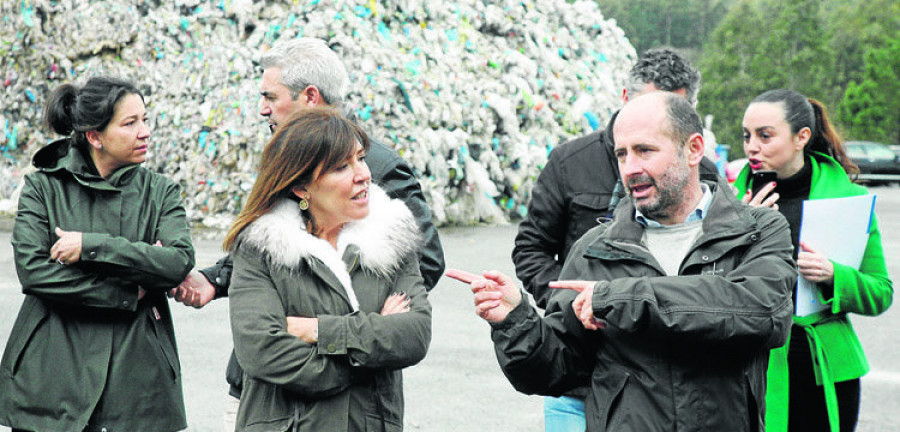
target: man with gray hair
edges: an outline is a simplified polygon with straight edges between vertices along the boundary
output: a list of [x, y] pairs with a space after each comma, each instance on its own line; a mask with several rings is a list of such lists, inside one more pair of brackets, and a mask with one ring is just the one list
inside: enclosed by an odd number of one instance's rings
[[293, 113], [308, 107], [324, 105], [341, 109], [349, 80], [345, 67], [335, 53], [327, 46], [323, 40], [310, 38], [297, 38], [276, 43], [272, 48], [261, 56], [260, 65], [263, 70], [260, 93], [262, 98], [260, 114], [268, 118], [269, 126], [273, 133], [280, 122], [286, 121]]
[[612, 221], [595, 227], [574, 244], [557, 281], [549, 283], [554, 290], [543, 318], [522, 296], [510, 277], [491, 270], [471, 283], [477, 314], [490, 323], [498, 362], [512, 385], [519, 391], [530, 394], [557, 395], [589, 383], [591, 390], [585, 401], [586, 422], [581, 431], [645, 431], [680, 430], [763, 432], [768, 351], [785, 344], [792, 321], [792, 291], [797, 277], [787, 221], [778, 212], [742, 205], [727, 185], [700, 180], [699, 168], [704, 148], [700, 118], [685, 99], [668, 92], [655, 92], [637, 97], [623, 107], [614, 126], [614, 153], [627, 195], [617, 207]]
[[[349, 80], [347, 71], [335, 52], [322, 40], [310, 38], [296, 38], [277, 42], [261, 57], [260, 62], [263, 72], [260, 87], [260, 115], [267, 117], [269, 128], [273, 132], [299, 110], [320, 106], [342, 107]], [[400, 199], [407, 205], [415, 216], [423, 235], [424, 244], [420, 251], [420, 270], [427, 289], [431, 291], [443, 273], [444, 263], [442, 247], [428, 207], [417, 179], [410, 166], [393, 150], [375, 140], [371, 140], [366, 160], [373, 180], [392, 198]], [[214, 298], [227, 296], [233, 263], [230, 255], [220, 260], [212, 267], [192, 272], [174, 292], [175, 300], [198, 308], [204, 306]], [[226, 409], [226, 430], [233, 430], [242, 383], [243, 373], [233, 352], [226, 371], [226, 379], [230, 385], [229, 405]]]
[[[562, 144], [552, 151], [547, 164], [539, 176], [533, 191], [526, 218], [520, 224], [512, 255], [518, 277], [539, 307], [546, 308], [551, 294], [548, 283], [557, 279], [573, 244], [590, 229], [598, 225], [600, 220], [612, 217], [616, 204], [624, 194], [613, 150], [613, 129], [618, 113], [614, 113], [606, 128]], [[651, 49], [642, 54], [631, 69], [627, 86], [623, 88], [621, 97], [623, 103], [642, 94], [659, 90], [669, 91], [684, 97], [693, 107], [700, 87], [700, 74], [687, 60], [671, 49]], [[562, 397], [545, 399], [545, 429], [549, 432], [584, 431], [584, 398], [589, 390], [585, 387], [573, 390]], [[716, 181], [719, 177], [715, 165], [705, 157], [699, 167], [703, 179]]]

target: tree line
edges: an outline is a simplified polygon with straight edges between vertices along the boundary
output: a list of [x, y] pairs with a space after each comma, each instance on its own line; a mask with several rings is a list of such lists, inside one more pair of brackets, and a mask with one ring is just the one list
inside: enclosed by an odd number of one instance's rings
[[713, 130], [719, 142], [731, 145], [731, 157], [743, 157], [741, 121], [745, 107], [756, 95], [773, 88], [789, 88], [822, 101], [845, 139], [877, 141], [890, 144], [900, 144], [900, 18], [900, 3], [893, 0], [686, 0], [675, 2], [664, 0], [597, 0], [605, 16], [615, 19], [638, 51], [661, 45], [676, 47], [690, 57], [701, 70], [702, 80], [698, 109], [702, 114], [714, 114]]

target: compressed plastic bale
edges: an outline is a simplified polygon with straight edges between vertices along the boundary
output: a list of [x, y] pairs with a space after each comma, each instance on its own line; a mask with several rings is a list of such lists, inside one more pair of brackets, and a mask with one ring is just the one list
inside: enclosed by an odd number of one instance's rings
[[[590, 131], [591, 123], [583, 113], [590, 112], [602, 126], [619, 104], [618, 96], [635, 53], [619, 28], [604, 18], [593, 2], [536, 1], [462, 2], [389, 1], [360, 3], [343, 1], [263, 1], [94, 2], [86, 1], [27, 1], [32, 12], [24, 13], [24, 3], [0, 2], [0, 10], [12, 25], [0, 27], [0, 57], [5, 75], [0, 100], [3, 115], [18, 127], [17, 145], [0, 164], [0, 175], [26, 165], [33, 150], [53, 137], [38, 128], [41, 105], [49, 90], [65, 80], [81, 80], [98, 73], [116, 74], [135, 80], [145, 93], [150, 114], [157, 119], [148, 167], [170, 175], [184, 186], [189, 218], [197, 224], [227, 227], [253, 182], [260, 152], [270, 135], [258, 111], [258, 56], [278, 39], [305, 36], [324, 38], [343, 58], [352, 79], [345, 106], [372, 136], [395, 148], [414, 167], [438, 223], [471, 223], [502, 220], [490, 211], [465, 210], [467, 206], [492, 207], [506, 217], [519, 217], [549, 151], [557, 144]], [[495, 198], [478, 192], [467, 182], [473, 167], [458, 160], [461, 146], [479, 148], [477, 158], [499, 195]], [[111, 23], [122, 29], [111, 36], [92, 31]], [[586, 93], [592, 97], [592, 107], [574, 106]], [[202, 132], [210, 140], [199, 146]]]

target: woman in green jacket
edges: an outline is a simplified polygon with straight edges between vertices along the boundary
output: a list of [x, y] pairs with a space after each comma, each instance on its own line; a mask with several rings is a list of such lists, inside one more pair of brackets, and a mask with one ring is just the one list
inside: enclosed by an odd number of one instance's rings
[[131, 83], [113, 78], [93, 77], [82, 88], [63, 84], [48, 97], [44, 120], [57, 133], [68, 136], [39, 150], [32, 161], [37, 171], [25, 177], [12, 236], [16, 268], [25, 297], [0, 363], [0, 424], [11, 426], [14, 431], [174, 431], [186, 428], [179, 363], [166, 291], [179, 283], [194, 265], [194, 254], [178, 184], [139, 165], [145, 161], [149, 145], [149, 131], [143, 97]]
[[227, 235], [224, 246], [234, 254], [234, 267], [229, 295], [232, 327], [236, 356], [245, 373], [237, 420], [237, 431], [401, 431], [403, 426], [402, 369], [424, 359], [431, 337], [431, 309], [419, 268], [417, 249], [423, 240], [413, 215], [402, 201], [389, 199], [381, 189], [370, 183], [371, 176], [364, 157], [370, 143], [362, 129], [330, 109], [310, 108], [301, 112], [280, 128], [265, 147], [260, 162], [260, 172], [243, 209]]
[[[794, 91], [781, 89], [766, 92], [754, 99], [748, 107], [743, 118], [744, 149], [749, 161], [734, 183], [739, 195], [746, 203], [777, 208], [789, 222], [800, 276], [815, 283], [826, 310], [802, 317], [795, 316], [789, 342], [785, 347], [772, 351], [769, 364], [766, 421], [767, 431], [806, 431], [810, 430], [853, 431], [857, 425], [860, 397], [860, 378], [870, 369], [860, 343], [846, 314], [851, 313], [873, 316], [884, 312], [891, 305], [893, 289], [885, 264], [877, 221], [873, 216], [862, 262], [858, 268], [837, 263], [799, 241], [803, 200], [856, 196], [869, 193], [864, 187], [852, 183], [847, 174], [857, 172], [856, 166], [850, 161], [821, 104]], [[764, 170], [776, 171], [776, 181], [763, 185], [752, 185], [752, 173]], [[749, 191], [760, 187], [755, 196]]]

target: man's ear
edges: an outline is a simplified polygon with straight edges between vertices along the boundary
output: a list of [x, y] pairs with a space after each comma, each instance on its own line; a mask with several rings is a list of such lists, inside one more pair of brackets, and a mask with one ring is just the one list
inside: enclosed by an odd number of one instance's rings
[[305, 98], [306, 106], [311, 107], [322, 106], [326, 105], [323, 97], [317, 87], [310, 85], [303, 90], [300, 97]]
[[88, 141], [91, 146], [98, 150], [102, 148], [102, 143], [99, 136], [99, 132], [95, 130], [86, 131], [85, 135]]
[[704, 155], [705, 149], [705, 145], [702, 134], [698, 133], [694, 133], [689, 138], [685, 146], [687, 147], [688, 155], [688, 161], [690, 166], [698, 166]]

